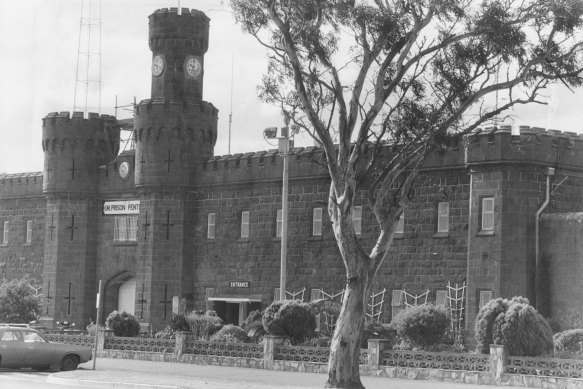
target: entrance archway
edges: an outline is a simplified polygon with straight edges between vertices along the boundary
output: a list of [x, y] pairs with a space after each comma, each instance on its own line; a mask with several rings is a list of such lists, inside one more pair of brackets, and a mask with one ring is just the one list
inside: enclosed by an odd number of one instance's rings
[[118, 295], [118, 312], [125, 312], [134, 315], [135, 313], [135, 300], [136, 286], [137, 282], [136, 278], [132, 277], [119, 286]]

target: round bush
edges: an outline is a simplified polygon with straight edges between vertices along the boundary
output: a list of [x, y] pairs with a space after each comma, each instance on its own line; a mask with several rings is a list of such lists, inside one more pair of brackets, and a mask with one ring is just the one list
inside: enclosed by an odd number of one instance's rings
[[246, 343], [249, 339], [245, 330], [238, 326], [229, 324], [224, 326], [215, 334], [211, 338], [212, 341], [224, 342], [235, 343]]
[[449, 319], [444, 308], [429, 304], [416, 306], [407, 308], [399, 312], [393, 320], [391, 326], [396, 332], [401, 339], [410, 343], [414, 346], [422, 347], [432, 345], [441, 342], [450, 323]]
[[583, 329], [573, 329], [560, 332], [555, 334], [553, 338], [555, 351], [558, 352], [567, 351], [576, 353], [581, 352], [581, 348], [583, 343]]
[[309, 305], [300, 301], [292, 300], [274, 301], [264, 312], [262, 318], [263, 326], [267, 334], [287, 337], [294, 346], [303, 343], [305, 340], [314, 336], [316, 327], [315, 316]]
[[106, 327], [113, 330], [115, 336], [124, 337], [134, 337], [138, 335], [140, 331], [140, 324], [138, 320], [133, 315], [129, 314], [125, 311], [120, 314], [118, 311], [114, 311], [106, 318]]

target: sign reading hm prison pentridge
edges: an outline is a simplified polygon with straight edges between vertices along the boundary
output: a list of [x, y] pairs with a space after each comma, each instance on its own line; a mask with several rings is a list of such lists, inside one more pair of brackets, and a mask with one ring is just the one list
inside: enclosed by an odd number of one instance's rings
[[103, 206], [103, 215], [114, 215], [135, 214], [139, 214], [140, 204], [140, 200], [127, 200], [125, 201], [104, 201]]

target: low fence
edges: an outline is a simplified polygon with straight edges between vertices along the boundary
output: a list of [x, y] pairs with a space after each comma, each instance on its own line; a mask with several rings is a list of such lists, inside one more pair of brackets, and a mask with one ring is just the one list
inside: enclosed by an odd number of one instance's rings
[[[360, 354], [361, 374], [393, 378], [420, 379], [462, 383], [543, 388], [583, 388], [583, 360], [516, 357], [506, 355], [503, 346], [490, 345], [490, 354], [400, 351], [388, 349], [388, 341], [378, 340], [369, 340], [368, 349], [362, 349]], [[187, 333], [178, 333], [175, 339], [127, 338], [115, 337], [112, 330], [100, 330], [98, 334], [97, 351], [99, 356], [148, 360], [245, 367], [293, 371], [326, 372], [330, 349], [321, 347], [285, 346], [281, 337], [266, 336], [261, 344], [215, 342], [195, 340]], [[51, 340], [70, 344], [93, 345], [95, 337], [86, 335], [44, 334]]]

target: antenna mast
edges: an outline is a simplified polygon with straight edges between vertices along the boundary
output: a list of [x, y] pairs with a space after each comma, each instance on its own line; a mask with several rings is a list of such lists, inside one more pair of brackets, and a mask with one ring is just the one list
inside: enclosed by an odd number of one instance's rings
[[[86, 114], [91, 110], [101, 113], [101, 4], [101, 0], [82, 0], [78, 47], [75, 85], [73, 111], [81, 111]], [[97, 35], [97, 45], [95, 48], [95, 39], [94, 35]]]

